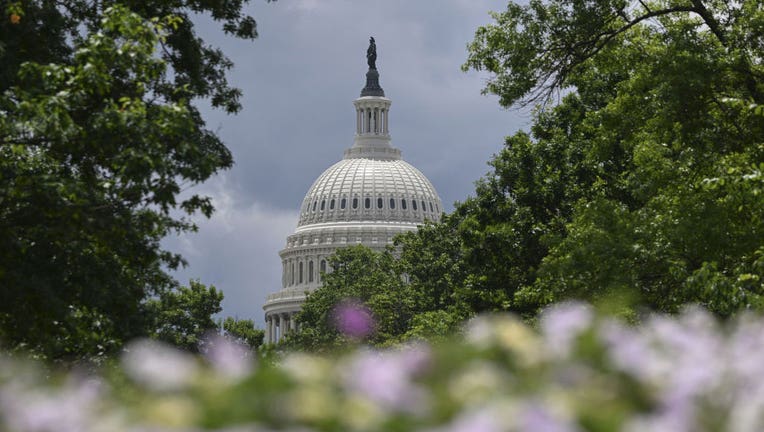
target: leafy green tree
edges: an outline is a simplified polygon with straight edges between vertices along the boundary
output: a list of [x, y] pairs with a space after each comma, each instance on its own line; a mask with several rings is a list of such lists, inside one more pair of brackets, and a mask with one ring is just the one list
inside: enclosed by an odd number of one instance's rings
[[301, 330], [297, 333], [289, 336], [288, 344], [299, 346], [304, 349], [317, 350], [341, 346], [346, 342], [344, 335], [337, 329], [334, 312], [343, 301], [353, 300], [371, 309], [375, 327], [375, 331], [369, 336], [369, 340], [386, 340], [396, 333], [396, 324], [390, 321], [395, 310], [404, 321], [410, 312], [402, 292], [406, 288], [400, 275], [395, 268], [392, 255], [388, 252], [378, 253], [365, 246], [360, 245], [339, 249], [329, 259], [330, 272], [323, 274], [321, 287], [309, 294], [297, 318]]
[[241, 12], [245, 1], [62, 1], [5, 2], [0, 27], [0, 339], [5, 346], [30, 350], [52, 359], [73, 359], [115, 351], [126, 339], [151, 333], [154, 319], [148, 315], [147, 298], [160, 297], [177, 284], [164, 272], [183, 263], [181, 257], [161, 249], [160, 240], [169, 233], [197, 229], [187, 218], [173, 216], [173, 209], [209, 216], [214, 210], [208, 198], [196, 195], [178, 201], [180, 189], [203, 181], [232, 164], [231, 154], [215, 134], [207, 129], [194, 102], [201, 97], [229, 113], [238, 111], [240, 91], [227, 84], [226, 71], [233, 65], [219, 50], [209, 46], [195, 34], [191, 14], [210, 14], [232, 36], [250, 39], [257, 36], [254, 20]]
[[147, 304], [150, 314], [155, 320], [152, 331], [151, 337], [192, 352], [198, 352], [204, 339], [209, 333], [218, 331], [219, 326], [212, 316], [222, 311], [221, 303], [225, 295], [213, 286], [208, 287], [196, 280], [191, 280], [188, 287], [182, 286], [175, 290], [162, 292], [157, 299], [150, 299]]
[[239, 319], [231, 317], [226, 317], [225, 319], [218, 322], [218, 331], [223, 335], [233, 340], [252, 349], [256, 349], [262, 345], [264, 340], [264, 330], [256, 328], [253, 320], [247, 319]]
[[762, 171], [764, 167], [764, 125], [761, 115], [764, 87], [764, 68], [761, 60], [764, 13], [755, 0], [734, 3], [696, 0], [626, 1], [534, 1], [526, 5], [510, 4], [505, 12], [493, 15], [497, 23], [478, 29], [465, 68], [485, 69], [495, 74], [484, 90], [499, 95], [502, 105], [545, 102], [558, 91], [564, 94], [560, 103], [537, 110], [531, 138], [521, 133], [509, 138], [505, 150], [493, 160], [494, 172], [478, 184], [477, 195], [456, 210], [466, 214], [461, 224], [463, 248], [481, 250], [501, 264], [488, 269], [469, 263], [467, 272], [487, 281], [485, 288], [507, 292], [504, 307], [525, 312], [564, 298], [596, 299], [628, 291], [642, 306], [672, 312], [685, 302], [697, 302], [724, 316], [746, 307], [760, 307], [764, 291]]
[[[321, 287], [310, 293], [297, 318], [300, 328], [299, 332], [288, 335], [286, 344], [314, 351], [345, 346], [351, 340], [358, 340], [357, 336], [344, 334], [338, 322], [343, 309], [361, 308], [368, 309], [371, 322], [371, 330], [361, 338], [364, 342], [379, 346], [386, 346], [413, 338], [427, 338], [443, 336], [452, 333], [464, 317], [463, 310], [458, 308], [447, 281], [434, 288], [419, 284], [420, 277], [408, 272], [412, 270], [432, 275], [449, 267], [449, 257], [441, 256], [441, 268], [420, 266], [401, 257], [396, 257], [398, 249], [402, 249], [404, 254], [411, 254], [421, 239], [441, 235], [440, 226], [431, 224], [424, 227], [422, 236], [401, 237], [395, 241], [407, 244], [401, 248], [378, 252], [361, 245], [339, 249], [328, 259], [332, 271], [323, 275]], [[433, 256], [446, 252], [433, 249], [422, 248], [421, 252]]]

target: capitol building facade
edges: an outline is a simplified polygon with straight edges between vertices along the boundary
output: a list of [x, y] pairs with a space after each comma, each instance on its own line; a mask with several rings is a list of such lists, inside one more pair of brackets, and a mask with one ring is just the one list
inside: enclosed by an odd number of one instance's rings
[[391, 244], [394, 235], [414, 230], [426, 220], [438, 221], [442, 210], [442, 203], [432, 184], [420, 171], [402, 159], [400, 150], [391, 144], [389, 115], [391, 100], [385, 97], [376, 68], [376, 48], [372, 37], [367, 55], [369, 66], [365, 85], [359, 98], [354, 101], [356, 126], [354, 144], [345, 150], [343, 158], [323, 172], [315, 181], [302, 201], [297, 229], [287, 239], [285, 248], [279, 252], [282, 262], [281, 290], [269, 295], [264, 306], [266, 327], [266, 343], [276, 343], [287, 333], [297, 330], [298, 324], [295, 318], [307, 294], [320, 286], [322, 273], [332, 272], [327, 260], [338, 248], [360, 244], [379, 251]]

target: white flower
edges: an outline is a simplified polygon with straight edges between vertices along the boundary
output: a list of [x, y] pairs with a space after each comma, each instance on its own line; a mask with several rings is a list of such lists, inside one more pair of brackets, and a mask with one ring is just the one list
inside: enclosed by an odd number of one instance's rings
[[380, 352], [367, 350], [358, 352], [351, 360], [349, 367], [344, 372], [344, 384], [346, 388], [378, 404], [384, 409], [397, 410], [422, 413], [426, 404], [426, 392], [413, 382], [414, 375], [422, 369], [428, 355], [421, 347], [410, 347], [397, 351]]
[[573, 343], [578, 336], [592, 325], [594, 314], [590, 306], [582, 303], [569, 302], [560, 304], [550, 307], [543, 312], [540, 323], [542, 331], [546, 344], [546, 348], [552, 353], [559, 357], [565, 357], [569, 356], [573, 347]]
[[198, 366], [195, 359], [190, 355], [159, 342], [144, 339], [131, 342], [125, 350], [122, 359], [125, 370], [132, 379], [154, 390], [162, 391], [177, 390], [188, 386], [198, 371]]
[[209, 360], [215, 370], [222, 375], [235, 379], [240, 379], [252, 372], [253, 366], [253, 358], [251, 351], [244, 346], [220, 335], [214, 335], [207, 340], [208, 349], [205, 353], [205, 357]]

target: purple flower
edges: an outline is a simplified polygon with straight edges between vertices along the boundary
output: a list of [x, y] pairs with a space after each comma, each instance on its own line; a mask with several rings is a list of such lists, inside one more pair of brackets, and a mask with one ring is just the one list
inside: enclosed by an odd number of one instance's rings
[[253, 365], [252, 353], [245, 346], [230, 339], [224, 336], [215, 334], [208, 336], [207, 341], [208, 348], [204, 356], [209, 360], [214, 369], [219, 373], [229, 378], [240, 379], [247, 375], [252, 371]]
[[420, 412], [426, 407], [426, 394], [414, 381], [414, 377], [425, 369], [429, 362], [430, 354], [428, 348], [421, 346], [410, 346], [397, 351], [378, 352], [374, 351], [361, 351], [353, 357], [344, 374], [344, 384], [351, 392], [361, 395], [377, 404], [383, 409], [413, 412]]
[[500, 416], [490, 407], [481, 407], [483, 408], [469, 410], [462, 413], [452, 421], [452, 423], [443, 428], [438, 430], [444, 432], [499, 432], [507, 430], [500, 420]]
[[573, 432], [581, 430], [569, 420], [560, 418], [559, 416], [553, 414], [548, 408], [536, 403], [530, 403], [523, 407], [519, 417], [520, 421], [520, 425], [519, 430], [531, 432], [534, 431], [557, 432]]
[[363, 338], [371, 334], [374, 328], [374, 320], [371, 311], [359, 301], [353, 300], [347, 300], [342, 302], [335, 307], [332, 315], [335, 326], [340, 332], [349, 337], [357, 339]]
[[567, 302], [550, 307], [541, 315], [541, 328], [549, 350], [554, 354], [560, 357], [565, 357], [569, 356], [576, 340], [583, 332], [591, 326], [594, 318], [593, 312], [590, 306], [582, 303], [571, 302]]

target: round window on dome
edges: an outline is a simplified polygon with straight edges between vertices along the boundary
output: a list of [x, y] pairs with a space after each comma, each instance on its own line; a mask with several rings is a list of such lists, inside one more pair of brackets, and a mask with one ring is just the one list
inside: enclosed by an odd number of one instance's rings
[[390, 208], [393, 209], [395, 208], [395, 202], [394, 198], [390, 198]]
[[365, 200], [365, 208], [368, 209], [371, 207], [371, 202], [370, 198], [367, 197]]
[[401, 202], [401, 206], [403, 210], [406, 210], [407, 208], [407, 203], [405, 199], [402, 199]]
[[358, 205], [358, 198], [353, 198], [352, 207], [353, 209], [357, 209]]
[[382, 207], [383, 209], [383, 200], [381, 197], [377, 199], [377, 208], [381, 209]]
[[345, 209], [346, 207], [346, 198], [342, 198], [340, 203], [340, 207], [341, 209]]

